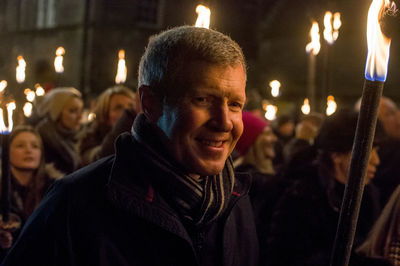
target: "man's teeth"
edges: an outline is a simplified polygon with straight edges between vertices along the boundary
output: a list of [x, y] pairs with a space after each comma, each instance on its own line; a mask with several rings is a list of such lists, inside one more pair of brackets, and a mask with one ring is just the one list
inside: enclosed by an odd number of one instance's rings
[[206, 145], [215, 147], [219, 147], [221, 146], [223, 142], [221, 141], [216, 141], [202, 140], [201, 142]]

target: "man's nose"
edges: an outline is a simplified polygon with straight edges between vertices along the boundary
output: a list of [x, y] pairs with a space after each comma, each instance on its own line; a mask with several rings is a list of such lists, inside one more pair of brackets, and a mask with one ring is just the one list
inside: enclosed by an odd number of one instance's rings
[[223, 105], [219, 106], [215, 106], [213, 109], [211, 114], [212, 126], [219, 131], [222, 131], [227, 132], [232, 130], [233, 126], [231, 115], [231, 113], [228, 106], [226, 105]]

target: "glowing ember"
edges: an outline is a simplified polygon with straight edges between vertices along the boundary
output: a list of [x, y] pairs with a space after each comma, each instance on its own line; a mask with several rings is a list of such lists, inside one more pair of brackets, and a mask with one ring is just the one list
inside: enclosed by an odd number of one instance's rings
[[265, 119], [266, 118], [268, 120], [275, 120], [276, 118], [276, 114], [278, 109], [277, 106], [270, 104], [269, 103], [266, 107]]
[[0, 92], [4, 91], [4, 90], [7, 86], [8, 84], [6, 80], [2, 80], [1, 82], [0, 80]]
[[45, 91], [42, 86], [39, 85], [41, 84], [36, 84], [35, 87], [36, 95], [39, 96], [43, 96], [45, 93]]
[[336, 110], [337, 109], [337, 105], [335, 101], [333, 96], [331, 95], [330, 94], [327, 98], [327, 102], [326, 115], [329, 116], [333, 114]]
[[319, 53], [321, 45], [320, 46], [320, 41], [319, 28], [318, 23], [314, 21], [310, 30], [310, 32], [311, 42], [306, 45], [306, 51], [307, 53], [311, 53], [311, 51], [313, 55], [317, 55]]
[[270, 82], [269, 85], [271, 88], [271, 95], [274, 97], [278, 97], [280, 92], [279, 90], [281, 85], [281, 84], [278, 80], [274, 80]]
[[18, 65], [16, 69], [16, 81], [19, 83], [23, 83], [25, 80], [25, 75], [26, 63], [22, 56], [19, 56], [17, 57]]
[[384, 35], [382, 31], [380, 21], [382, 21], [383, 17], [386, 13], [396, 13], [397, 11], [396, 7], [394, 3], [388, 0], [373, 0], [368, 13], [367, 32], [368, 53], [366, 62], [365, 77], [367, 80], [374, 81], [379, 81], [383, 82], [386, 80], [389, 57], [389, 53], [391, 40], [389, 37]]
[[115, 79], [115, 83], [118, 84], [124, 83], [126, 80], [127, 73], [127, 69], [125, 61], [125, 52], [124, 50], [120, 50], [118, 54], [119, 59], [117, 69], [117, 73]]
[[65, 53], [65, 49], [61, 46], [57, 48], [56, 52], [56, 56], [54, 62], [55, 71], [58, 73], [62, 73], [64, 72], [63, 61], [63, 56]]
[[203, 5], [198, 5], [196, 8], [196, 12], [198, 15], [195, 25], [195, 27], [209, 28], [210, 22], [210, 18], [211, 12], [209, 8]]
[[305, 98], [302, 107], [301, 105], [301, 110], [303, 114], [308, 115], [310, 112], [310, 106], [308, 98]]
[[23, 110], [25, 117], [30, 117], [32, 113], [33, 106], [32, 103], [28, 102], [26, 102], [23, 107]]

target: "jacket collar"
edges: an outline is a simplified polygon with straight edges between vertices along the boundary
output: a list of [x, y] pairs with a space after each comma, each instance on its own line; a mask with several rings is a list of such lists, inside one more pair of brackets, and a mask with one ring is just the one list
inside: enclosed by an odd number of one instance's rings
[[[130, 133], [124, 133], [116, 140], [116, 156], [112, 168], [108, 184], [108, 196], [112, 204], [121, 210], [130, 213], [148, 221], [186, 240], [190, 243], [192, 242], [186, 230], [177, 214], [154, 189], [151, 184], [152, 166], [140, 157], [139, 144]], [[245, 174], [236, 174], [231, 207], [227, 209], [229, 213], [236, 201], [248, 193], [251, 182], [249, 175]]]

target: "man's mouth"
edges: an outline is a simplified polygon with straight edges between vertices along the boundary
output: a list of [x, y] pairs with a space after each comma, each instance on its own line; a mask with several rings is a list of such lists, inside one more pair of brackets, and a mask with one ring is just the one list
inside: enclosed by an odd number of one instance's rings
[[207, 140], [201, 139], [203, 140], [198, 140], [203, 144], [209, 146], [218, 148], [222, 147], [222, 146], [224, 142], [225, 141], [219, 141]]

